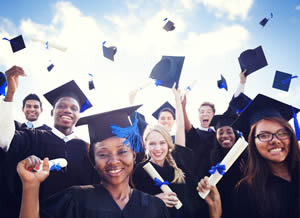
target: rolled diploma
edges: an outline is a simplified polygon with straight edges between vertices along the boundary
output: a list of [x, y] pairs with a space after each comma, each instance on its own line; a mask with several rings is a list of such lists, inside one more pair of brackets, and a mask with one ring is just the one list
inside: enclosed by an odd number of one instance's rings
[[[49, 165], [49, 169], [54, 165], [55, 165], [59, 164], [61, 167], [62, 168], [66, 167], [67, 165], [68, 164], [66, 159], [64, 158], [56, 158], [58, 159], [53, 159], [48, 161]], [[37, 168], [33, 169], [37, 172], [42, 170], [43, 166], [43, 162], [41, 159], [41, 163], [39, 169], [35, 169]]]
[[[68, 49], [65, 47], [61, 46], [48, 42], [48, 46], [59, 50], [64, 52]], [[31, 40], [37, 42], [41, 42], [42, 44], [46, 44], [46, 41], [41, 40], [33, 38], [31, 38]]]
[[[161, 181], [165, 181], [163, 179], [158, 173], [149, 161], [148, 163], [143, 166], [143, 167], [148, 174], [150, 175], [153, 180], [156, 178], [157, 178]], [[165, 193], [167, 193], [172, 192], [172, 191], [168, 185], [163, 185], [159, 188]], [[178, 200], [177, 204], [175, 206], [176, 209], [180, 209], [182, 205], [182, 204], [178, 198], [177, 198]]]
[[153, 84], [153, 81], [149, 81], [143, 84], [143, 85], [139, 87], [139, 90], [141, 90]]
[[190, 89], [186, 88], [186, 89], [182, 96], [182, 102], [184, 98], [184, 96], [185, 96], [193, 89], [197, 82], [197, 80], [194, 80], [190, 86], [187, 86], [191, 88]]
[[[226, 167], [225, 173], [226, 172], [227, 172], [235, 161], [236, 161], [243, 151], [244, 151], [248, 144], [244, 139], [243, 137], [242, 137], [238, 139], [238, 140], [230, 150], [221, 162], [220, 165], [225, 165]], [[210, 185], [215, 185], [220, 181], [223, 176], [221, 175], [216, 171], [216, 172], [209, 177], [208, 181]], [[207, 192], [198, 192], [201, 198], [205, 199], [209, 193], [211, 191], [209, 190], [205, 191]]]

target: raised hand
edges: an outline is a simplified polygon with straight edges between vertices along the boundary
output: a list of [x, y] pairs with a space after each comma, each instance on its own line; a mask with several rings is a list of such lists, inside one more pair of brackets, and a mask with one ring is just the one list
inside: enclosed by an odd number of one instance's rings
[[[37, 156], [32, 155], [23, 160], [18, 163], [17, 167], [17, 171], [21, 179], [23, 186], [26, 185], [39, 186], [40, 182], [41, 183], [48, 177], [49, 173], [49, 167], [48, 158], [43, 159], [43, 165], [41, 166], [40, 167], [41, 161]], [[34, 168], [39, 169], [37, 168], [42, 167], [42, 171], [34, 172]]]
[[18, 87], [19, 80], [19, 76], [26, 76], [23, 69], [22, 68], [17, 66], [14, 66], [5, 72], [7, 83], [7, 93], [5, 99], [5, 101], [12, 101], [13, 97], [13, 96], [15, 92]]
[[246, 73], [247, 69], [244, 70], [244, 71], [240, 73], [240, 83], [242, 84], [246, 84], [246, 78], [247, 80]]

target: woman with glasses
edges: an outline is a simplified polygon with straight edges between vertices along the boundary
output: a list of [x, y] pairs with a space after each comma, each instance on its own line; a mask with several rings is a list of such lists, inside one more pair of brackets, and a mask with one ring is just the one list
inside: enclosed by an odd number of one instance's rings
[[292, 118], [299, 110], [281, 102], [260, 94], [254, 100], [246, 110], [241, 115], [234, 125], [236, 128], [241, 130], [244, 134], [249, 132], [248, 143], [248, 153], [249, 157], [245, 176], [238, 185], [234, 200], [233, 217], [254, 217], [263, 218], [268, 217], [277, 218], [290, 217], [299, 217], [299, 153], [298, 144], [295, 133], [288, 120]]

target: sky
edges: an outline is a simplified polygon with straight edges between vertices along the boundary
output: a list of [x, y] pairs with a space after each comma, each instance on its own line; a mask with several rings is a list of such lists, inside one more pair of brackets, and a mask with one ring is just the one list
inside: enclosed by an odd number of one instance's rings
[[[288, 93], [271, 87], [276, 70], [300, 76], [300, 0], [182, 0], [101, 0], [72, 1], [34, 0], [5, 0], [1, 2], [0, 26], [0, 37], [10, 39], [22, 34], [27, 48], [13, 54], [7, 40], [0, 40], [0, 71], [4, 72], [14, 65], [22, 67], [27, 75], [19, 80], [19, 86], [14, 99], [14, 109], [16, 120], [24, 122], [24, 116], [21, 111], [23, 97], [30, 93], [37, 93], [42, 99], [44, 110], [40, 118], [44, 123], [53, 124], [53, 119], [50, 115], [51, 107], [43, 96], [43, 94], [69, 81], [74, 79], [93, 104], [93, 108], [84, 112], [81, 116], [89, 115], [123, 107], [129, 106], [129, 93], [150, 81], [153, 84], [139, 91], [135, 99], [135, 104], [144, 104], [138, 111], [145, 115], [148, 122], [155, 122], [151, 115], [165, 100], [175, 105], [172, 90], [164, 87], [156, 87], [149, 77], [152, 69], [162, 56], [186, 56], [178, 87], [183, 91], [196, 80], [196, 85], [187, 95], [187, 113], [193, 125], [199, 127], [198, 112], [199, 105], [204, 101], [212, 101], [216, 107], [216, 115], [225, 111], [232, 96], [238, 86], [240, 69], [238, 58], [243, 51], [262, 46], [269, 65], [248, 76], [244, 93], [253, 98], [260, 93], [300, 108], [300, 78], [292, 79]], [[114, 62], [103, 57], [102, 41], [106, 41], [106, 46], [117, 46], [117, 51]], [[32, 41], [32, 37], [68, 48], [65, 52], [50, 47], [46, 48], [45, 44]], [[175, 23], [175, 30], [168, 32], [163, 29], [165, 17]], [[228, 83], [228, 91], [216, 87], [222, 73]], [[92, 78], [87, 74], [93, 74], [95, 90], [88, 90], [88, 81]], [[263, 28], [259, 23], [264, 17], [269, 18], [272, 12], [273, 16]], [[85, 129], [79, 129], [79, 135], [86, 139]], [[48, 72], [46, 67], [54, 63], [52, 71]]]

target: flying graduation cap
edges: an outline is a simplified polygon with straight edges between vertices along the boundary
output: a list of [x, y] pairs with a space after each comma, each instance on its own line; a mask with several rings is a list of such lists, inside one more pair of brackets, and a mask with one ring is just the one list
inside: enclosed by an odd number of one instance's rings
[[7, 85], [6, 77], [4, 73], [0, 72], [0, 97], [1, 95], [3, 96], [7, 95], [6, 94], [5, 90]]
[[105, 45], [106, 41], [104, 41], [102, 45], [103, 49], [103, 53], [104, 57], [105, 57], [113, 61], [114, 61], [114, 55], [115, 55], [117, 51], [117, 47], [113, 46], [107, 47]]
[[[163, 27], [163, 29], [167, 31], [168, 32], [169, 31], [173, 31], [175, 28], [174, 23], [172, 21], [168, 20], [167, 22]], [[164, 21], [165, 21], [169, 18], [165, 18]]]
[[[91, 79], [88, 84], [89, 86], [89, 90], [95, 89], [94, 82], [93, 84], [93, 79]], [[88, 75], [93, 78], [93, 76], [90, 72]]]
[[266, 18], [266, 17], [262, 19], [259, 23], [263, 28], [272, 17], [273, 19], [273, 13], [271, 13], [270, 16], [270, 18]]
[[54, 65], [55, 64], [50, 64], [47, 68], [48, 72], [49, 72], [53, 69]]
[[71, 97], [75, 99], [78, 103], [80, 107], [80, 112], [84, 112], [85, 110], [90, 108], [92, 105], [89, 101], [85, 95], [73, 79], [72, 81], [71, 81], [60, 86], [45, 94], [44, 95], [44, 96], [53, 107], [54, 107], [56, 103], [60, 98], [65, 97]]
[[176, 90], [178, 87], [179, 81], [184, 61], [185, 57], [183, 56], [162, 56], [162, 58], [154, 67], [149, 77], [156, 80], [156, 85], [158, 85], [163, 86], [171, 89], [175, 81], [176, 83]]
[[268, 65], [266, 58], [263, 51], [262, 46], [260, 46], [254, 49], [249, 49], [241, 53], [238, 59], [241, 69], [242, 73], [246, 68], [247, 70], [244, 76], [247, 76], [252, 73]]
[[12, 39], [10, 39], [10, 40], [6, 38], [1, 38], [4, 40], [5, 40], [9, 41], [13, 52], [14, 53], [23, 49], [26, 48], [25, 43], [23, 39], [22, 35], [20, 35]]
[[106, 112], [88, 116], [80, 118], [75, 126], [85, 125], [86, 123], [88, 126], [90, 141], [91, 144], [102, 141], [106, 139], [111, 137], [115, 137], [126, 138], [126, 140], [122, 143], [130, 147], [134, 151], [139, 152], [142, 148], [141, 140], [137, 124], [139, 120], [135, 118], [134, 122], [132, 124], [130, 121], [129, 115], [135, 112], [141, 105], [136, 105], [138, 106], [133, 106]]
[[218, 79], [217, 84], [220, 89], [224, 88], [227, 92], [228, 90], [227, 83], [224, 77], [221, 75], [221, 80], [219, 80]]
[[293, 78], [297, 78], [299, 76], [292, 76], [292, 74], [284, 73], [286, 72], [277, 71], [275, 72], [275, 76], [274, 78], [272, 87], [280, 90], [288, 92], [290, 85], [291, 81]]

